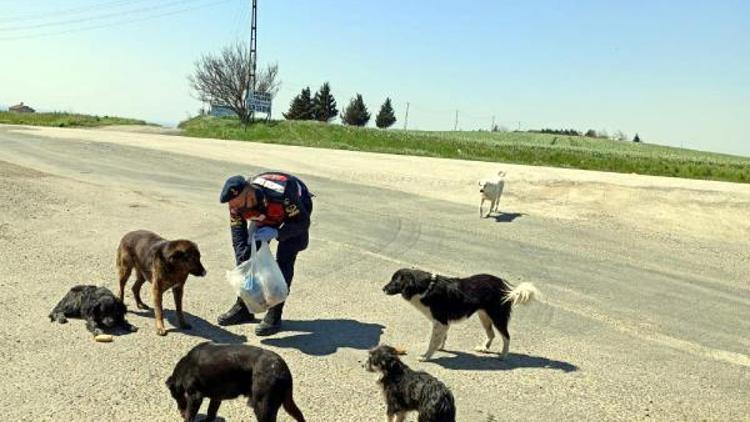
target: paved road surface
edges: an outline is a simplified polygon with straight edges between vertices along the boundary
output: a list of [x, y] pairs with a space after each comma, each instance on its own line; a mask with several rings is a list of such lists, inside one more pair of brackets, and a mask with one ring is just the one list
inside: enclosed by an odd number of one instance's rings
[[[310, 249], [300, 255], [283, 333], [260, 340], [253, 335], [251, 326], [220, 328], [213, 323], [234, 299], [222, 273], [232, 265], [226, 208], [217, 202], [218, 191], [227, 175], [255, 173], [282, 163], [326, 160], [326, 152], [276, 146], [259, 163], [237, 143], [223, 143], [228, 159], [218, 160], [190, 152], [190, 145], [211, 141], [153, 136], [153, 142], [169, 142], [171, 151], [80, 138], [40, 136], [31, 131], [0, 126], [0, 357], [4, 363], [0, 415], [20, 420], [180, 420], [164, 382], [178, 358], [200, 341], [246, 342], [272, 348], [287, 360], [295, 377], [297, 401], [309, 420], [364, 421], [383, 420], [384, 406], [373, 375], [361, 367], [367, 349], [381, 342], [408, 348], [407, 364], [437, 376], [455, 392], [460, 421], [520, 420], [750, 420], [750, 305], [747, 244], [662, 239], [615, 225], [571, 222], [541, 214], [508, 211], [497, 219], [478, 219], [475, 204], [441, 200], [395, 183], [392, 188], [321, 170], [312, 175], [293, 167], [317, 195]], [[80, 320], [61, 326], [47, 322], [46, 314], [73, 283], [104, 284], [115, 290], [114, 253], [121, 234], [136, 228], [152, 229], [170, 238], [187, 237], [199, 243], [209, 276], [188, 281], [185, 307], [194, 331], [173, 330], [164, 338], [155, 335], [152, 315], [135, 310], [128, 290], [129, 319], [141, 331], [117, 337], [112, 345], [93, 343]], [[419, 363], [415, 357], [426, 348], [430, 323], [401, 299], [385, 296], [380, 290], [395, 269], [412, 265], [452, 275], [491, 272], [516, 282], [532, 280], [545, 295], [542, 301], [516, 310], [511, 326], [511, 356], [505, 361], [470, 351], [484, 336], [476, 317], [450, 329], [447, 352], [438, 352], [433, 362]], [[250, 413], [241, 400], [223, 403], [220, 414], [228, 420], [248, 420]], [[170, 295], [164, 305], [173, 309]]]

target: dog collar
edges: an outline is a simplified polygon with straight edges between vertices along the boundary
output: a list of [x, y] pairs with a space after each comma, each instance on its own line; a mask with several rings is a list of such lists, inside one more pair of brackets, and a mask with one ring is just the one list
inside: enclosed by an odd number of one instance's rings
[[430, 282], [425, 291], [425, 293], [429, 292], [435, 285], [437, 281], [437, 274], [433, 273], [431, 273], [430, 280]]

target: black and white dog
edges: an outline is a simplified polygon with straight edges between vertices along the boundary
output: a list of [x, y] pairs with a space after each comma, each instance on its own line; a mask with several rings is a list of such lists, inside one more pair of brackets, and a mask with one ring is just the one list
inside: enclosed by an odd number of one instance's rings
[[365, 366], [369, 372], [379, 372], [383, 375], [378, 382], [382, 388], [384, 397], [386, 401], [386, 416], [388, 422], [403, 422], [408, 411], [417, 411], [419, 422], [455, 422], [455, 416], [456, 410], [453, 396], [449, 389], [440, 381], [428, 373], [421, 371], [413, 371], [398, 358], [405, 352], [386, 345], [382, 345], [369, 351], [369, 357]]
[[512, 307], [517, 304], [525, 304], [534, 299], [540, 292], [530, 283], [521, 283], [515, 287], [503, 279], [487, 274], [479, 274], [464, 278], [454, 278], [442, 276], [415, 269], [403, 269], [394, 272], [391, 281], [382, 289], [387, 295], [399, 294], [433, 322], [432, 336], [427, 350], [420, 360], [429, 360], [436, 350], [444, 348], [450, 324], [468, 318], [477, 312], [487, 337], [487, 341], [474, 350], [487, 353], [495, 336], [493, 329], [493, 324], [503, 338], [502, 358], [507, 357], [510, 341], [508, 328]]

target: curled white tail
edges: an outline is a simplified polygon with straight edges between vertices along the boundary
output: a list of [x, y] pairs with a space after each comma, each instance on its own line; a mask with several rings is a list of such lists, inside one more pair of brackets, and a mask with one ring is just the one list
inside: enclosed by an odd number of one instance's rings
[[510, 301], [514, 306], [518, 304], [524, 305], [533, 300], [538, 296], [540, 296], [540, 293], [536, 287], [532, 283], [528, 282], [521, 282], [518, 286], [514, 287], [508, 295], [504, 298], [503, 302], [507, 302]]

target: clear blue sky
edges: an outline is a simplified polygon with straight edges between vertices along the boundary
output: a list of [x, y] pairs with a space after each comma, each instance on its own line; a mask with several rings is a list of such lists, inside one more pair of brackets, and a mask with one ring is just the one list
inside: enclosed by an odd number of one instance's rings
[[[293, 95], [308, 84], [314, 89], [329, 80], [341, 109], [355, 93], [362, 93], [373, 114], [387, 95], [393, 99], [401, 128], [406, 101], [410, 102], [409, 128], [451, 130], [457, 108], [460, 129], [488, 128], [492, 120], [511, 129], [540, 127], [621, 130], [631, 138], [637, 131], [647, 142], [750, 155], [750, 1], [567, 1], [346, 1], [259, 0], [259, 62], [278, 62], [283, 84], [275, 103], [275, 118], [285, 111]], [[22, 100], [37, 108], [138, 117], [152, 121], [174, 123], [196, 113], [202, 105], [192, 97], [186, 78], [198, 57], [234, 41], [249, 39], [249, 1], [235, 0], [35, 0], [0, 0], [0, 104], [9, 105]]]

